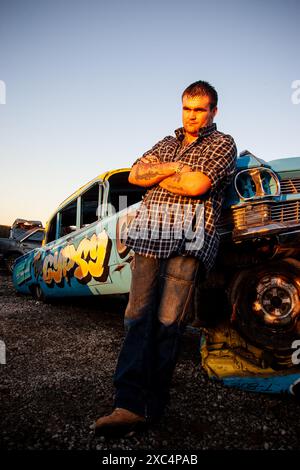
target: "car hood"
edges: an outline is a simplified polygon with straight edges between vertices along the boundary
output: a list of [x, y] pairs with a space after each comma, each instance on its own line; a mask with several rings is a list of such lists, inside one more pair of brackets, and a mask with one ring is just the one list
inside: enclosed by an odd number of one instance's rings
[[298, 171], [299, 173], [300, 165], [300, 157], [290, 157], [288, 158], [284, 158], [273, 160], [272, 159], [269, 163], [273, 170], [279, 173], [285, 172], [289, 172]]

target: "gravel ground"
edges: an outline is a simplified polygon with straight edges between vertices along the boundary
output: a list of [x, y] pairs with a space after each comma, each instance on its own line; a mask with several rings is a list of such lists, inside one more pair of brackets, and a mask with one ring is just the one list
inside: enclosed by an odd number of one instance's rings
[[110, 412], [113, 398], [112, 375], [123, 336], [122, 318], [125, 306], [124, 298], [95, 298], [91, 300], [71, 300], [48, 305], [37, 301], [30, 297], [17, 295], [14, 291], [10, 277], [2, 270], [0, 276], [0, 339], [6, 343], [7, 364], [0, 364], [0, 400], [1, 404], [0, 445], [1, 450], [50, 449], [144, 450], [161, 449], [168, 450], [183, 449], [188, 451], [210, 449], [300, 449], [300, 403], [292, 398], [250, 393], [228, 388], [209, 380], [201, 369], [199, 351], [199, 335], [188, 331], [184, 338], [180, 358], [174, 376], [171, 403], [162, 422], [141, 434], [137, 434], [121, 439], [106, 440], [102, 437], [95, 438], [89, 427], [99, 415]]

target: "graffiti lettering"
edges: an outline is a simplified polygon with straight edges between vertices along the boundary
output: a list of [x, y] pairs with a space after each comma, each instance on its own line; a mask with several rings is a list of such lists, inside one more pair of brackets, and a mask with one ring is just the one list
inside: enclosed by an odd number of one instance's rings
[[35, 278], [37, 279], [40, 274], [41, 274], [42, 270], [42, 264], [43, 266], [42, 260], [41, 251], [38, 251], [36, 255], [34, 256], [33, 263], [33, 269]]
[[105, 281], [108, 276], [108, 262], [111, 250], [111, 241], [105, 231], [103, 232], [97, 235], [94, 233], [90, 239], [86, 238], [81, 240], [77, 248], [73, 245], [68, 245], [60, 250], [55, 252], [54, 254], [50, 253], [45, 257], [43, 264], [43, 279], [50, 288], [54, 284], [63, 288], [65, 279], [70, 284], [72, 276], [85, 285], [93, 278], [98, 281]]
[[119, 255], [122, 259], [126, 257], [130, 251], [132, 249], [128, 247], [127, 247], [125, 243], [127, 236], [128, 231], [128, 227], [130, 223], [134, 218], [135, 214], [128, 214], [128, 213], [117, 219], [118, 220], [116, 226], [116, 247]]

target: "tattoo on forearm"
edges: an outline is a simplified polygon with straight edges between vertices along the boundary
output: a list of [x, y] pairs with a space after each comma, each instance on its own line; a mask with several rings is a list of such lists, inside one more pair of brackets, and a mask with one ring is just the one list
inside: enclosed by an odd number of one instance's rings
[[173, 182], [179, 183], [181, 180], [181, 175], [177, 173], [175, 174], [170, 177], [170, 181], [175, 181]]
[[169, 183], [166, 185], [168, 190], [172, 192], [179, 192], [184, 193], [184, 188], [181, 186], [170, 183]]
[[151, 168], [152, 164], [150, 167], [147, 164], [147, 168], [145, 173], [145, 166], [141, 164], [137, 166], [136, 171], [136, 179], [145, 180], [150, 180], [156, 177], [166, 176], [165, 173], [158, 168]]
[[175, 174], [171, 176], [166, 180], [165, 179], [164, 184], [167, 188], [167, 189], [171, 191], [184, 193], [184, 187], [180, 184], [181, 182], [181, 175], [179, 174]]

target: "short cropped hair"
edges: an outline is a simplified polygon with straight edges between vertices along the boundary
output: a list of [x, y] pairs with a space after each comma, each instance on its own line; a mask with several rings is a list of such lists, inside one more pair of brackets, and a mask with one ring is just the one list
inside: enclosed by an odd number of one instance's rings
[[196, 81], [187, 87], [184, 91], [182, 95], [182, 98], [187, 95], [192, 97], [201, 96], [209, 96], [210, 100], [210, 110], [214, 109], [217, 105], [218, 101], [218, 96], [217, 92], [214, 87], [207, 82], [205, 81]]

